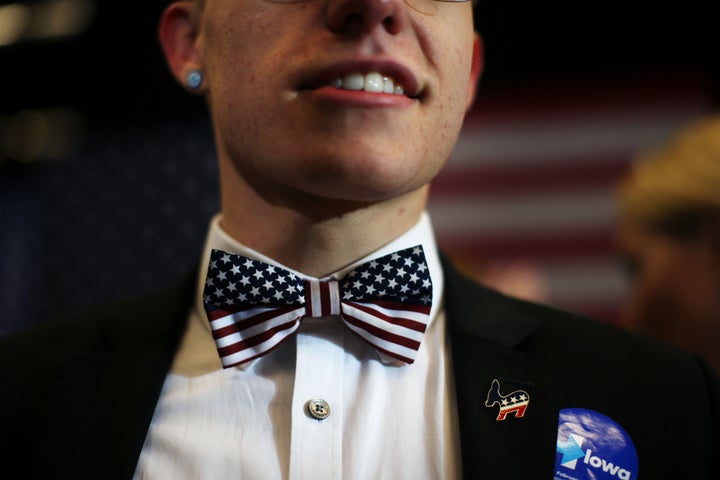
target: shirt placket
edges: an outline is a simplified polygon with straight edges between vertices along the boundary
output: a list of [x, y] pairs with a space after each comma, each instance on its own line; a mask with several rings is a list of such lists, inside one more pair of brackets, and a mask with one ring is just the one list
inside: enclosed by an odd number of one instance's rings
[[291, 427], [290, 480], [307, 480], [338, 479], [342, 477], [343, 372], [344, 354], [344, 329], [340, 319], [335, 316], [330, 317], [308, 318], [304, 320], [296, 338], [297, 346], [296, 371], [292, 402]]

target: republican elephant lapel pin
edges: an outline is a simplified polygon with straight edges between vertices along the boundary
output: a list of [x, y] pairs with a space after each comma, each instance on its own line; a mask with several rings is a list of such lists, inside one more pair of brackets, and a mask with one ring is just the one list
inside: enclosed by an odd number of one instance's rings
[[499, 406], [499, 412], [496, 421], [504, 421], [509, 414], [513, 414], [517, 418], [523, 418], [530, 401], [530, 395], [525, 391], [520, 389], [504, 395], [500, 391], [501, 386], [498, 379], [493, 379], [485, 404], [486, 407]]

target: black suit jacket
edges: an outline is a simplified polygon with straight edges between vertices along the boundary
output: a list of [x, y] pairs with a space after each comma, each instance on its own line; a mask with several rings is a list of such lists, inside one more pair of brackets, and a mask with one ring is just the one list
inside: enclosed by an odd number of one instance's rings
[[[577, 316], [503, 296], [467, 280], [445, 262], [446, 283], [445, 304], [455, 377], [462, 450], [462, 466], [465, 479], [553, 479], [559, 411], [570, 406], [599, 411], [622, 425], [637, 447], [640, 479], [718, 479], [718, 446], [720, 402], [718, 380], [702, 360], [657, 343]], [[172, 288], [150, 297], [93, 309], [32, 332], [0, 341], [0, 478], [131, 479], [160, 391], [184, 329], [194, 289], [194, 274]], [[520, 385], [532, 398], [524, 417], [496, 421], [498, 409], [484, 406], [491, 383], [497, 377], [503, 385]]]

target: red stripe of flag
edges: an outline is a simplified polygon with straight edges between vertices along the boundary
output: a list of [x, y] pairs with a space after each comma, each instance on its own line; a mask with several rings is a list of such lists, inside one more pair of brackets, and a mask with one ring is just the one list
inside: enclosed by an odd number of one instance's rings
[[[386, 300], [369, 300], [363, 303], [371, 303], [383, 308], [390, 310], [405, 311], [410, 311], [414, 312], [428, 315], [430, 313], [431, 307], [428, 305], [397, 302]], [[347, 304], [357, 305], [353, 302], [349, 302], [348, 300]]]
[[313, 285], [311, 281], [307, 280], [304, 280], [304, 293], [306, 312], [306, 316], [310, 316], [310, 317], [314, 316], [312, 301], [313, 296], [312, 293], [312, 289]]
[[414, 350], [418, 350], [420, 342], [395, 334], [389, 332], [385, 330], [372, 325], [354, 317], [344, 314], [343, 318], [346, 322], [356, 326], [366, 331], [376, 337]]
[[236, 343], [218, 349], [220, 356], [224, 357], [252, 347], [261, 343], [273, 337], [277, 333], [292, 328], [299, 320], [295, 320], [290, 322], [277, 326], [252, 337], [248, 338]]
[[235, 322], [229, 325], [212, 331], [213, 337], [217, 339], [222, 338], [230, 334], [237, 333], [241, 331], [252, 327], [287, 313], [297, 308], [298, 307], [279, 307], [275, 309], [267, 311], [261, 313], [243, 320]]
[[427, 325], [418, 321], [400, 317], [392, 317], [384, 314], [366, 305], [353, 302], [348, 302], [346, 303], [368, 314], [381, 319], [388, 323], [404, 327], [421, 333], [425, 332]]
[[440, 197], [449, 198], [470, 194], [475, 194], [480, 198], [485, 195], [499, 192], [505, 194], [550, 191], [576, 188], [581, 185], [585, 188], [592, 186], [606, 186], [614, 184], [626, 174], [629, 169], [629, 155], [616, 156], [606, 155], [596, 158], [595, 162], [587, 160], [588, 154], [581, 164], [554, 164], [552, 158], [545, 161], [538, 160], [537, 166], [507, 167], [449, 168], [441, 173], [432, 183], [431, 194], [433, 199]]
[[329, 282], [319, 282], [320, 290], [320, 299], [321, 309], [320, 316], [326, 316], [331, 314], [331, 306], [330, 299]]

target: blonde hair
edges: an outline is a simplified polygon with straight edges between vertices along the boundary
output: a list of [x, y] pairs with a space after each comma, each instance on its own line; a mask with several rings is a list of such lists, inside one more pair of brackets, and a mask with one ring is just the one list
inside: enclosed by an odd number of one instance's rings
[[619, 187], [619, 207], [621, 220], [630, 224], [664, 233], [679, 235], [691, 233], [711, 219], [716, 220], [720, 215], [720, 114], [715, 114], [703, 118], [682, 130], [672, 138], [670, 142], [658, 149], [639, 155], [630, 174]]

